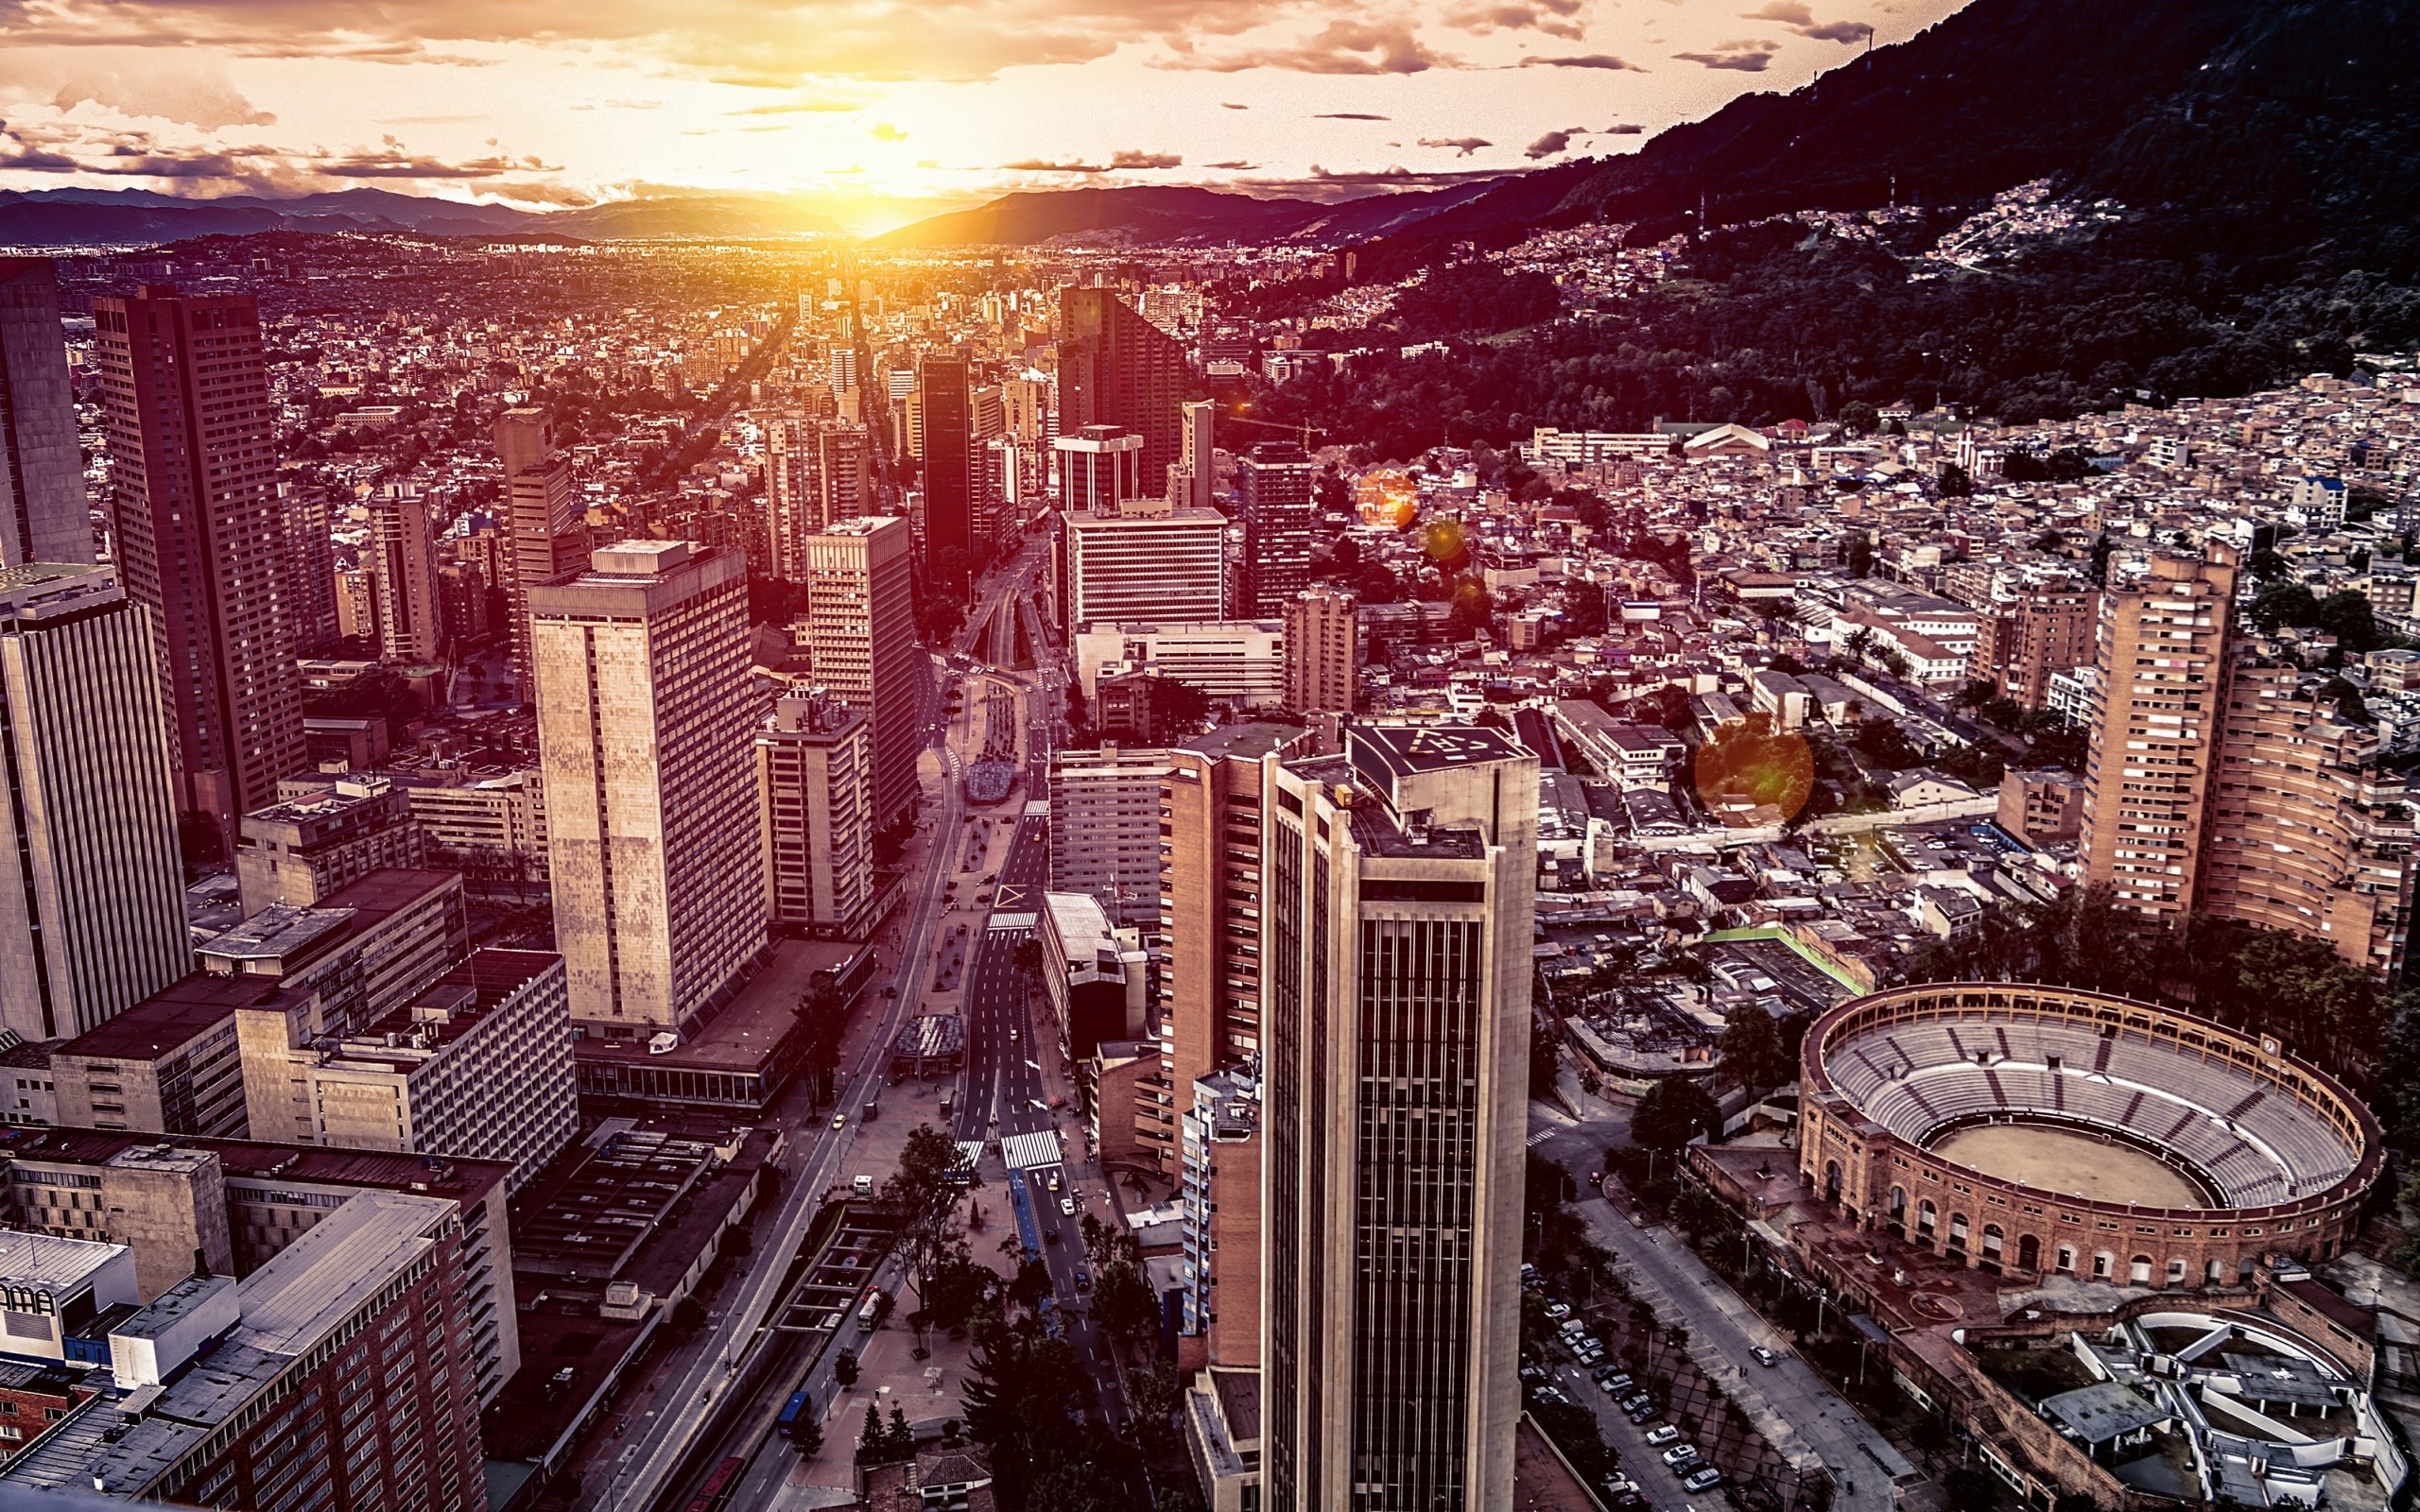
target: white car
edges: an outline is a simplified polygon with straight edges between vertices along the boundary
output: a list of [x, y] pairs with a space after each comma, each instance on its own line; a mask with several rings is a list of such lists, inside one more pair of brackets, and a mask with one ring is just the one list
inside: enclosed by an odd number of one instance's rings
[[1675, 1425], [1664, 1424], [1651, 1429], [1645, 1435], [1647, 1443], [1651, 1446], [1659, 1446], [1670, 1444], [1679, 1438], [1680, 1431]]
[[1693, 1444], [1681, 1444], [1665, 1451], [1660, 1457], [1668, 1466], [1676, 1468], [1699, 1459], [1699, 1452]]
[[1072, 1196], [1062, 1196], [1060, 1203], [1060, 1210], [1063, 1215], [1072, 1216], [1076, 1210]]

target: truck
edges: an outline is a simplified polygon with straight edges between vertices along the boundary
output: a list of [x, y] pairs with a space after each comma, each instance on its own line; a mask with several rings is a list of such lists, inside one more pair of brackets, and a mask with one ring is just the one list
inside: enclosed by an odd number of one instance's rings
[[876, 1100], [869, 1099], [863, 1103], [860, 1112], [861, 1121], [870, 1123], [875, 1120], [878, 1114], [878, 1104]]

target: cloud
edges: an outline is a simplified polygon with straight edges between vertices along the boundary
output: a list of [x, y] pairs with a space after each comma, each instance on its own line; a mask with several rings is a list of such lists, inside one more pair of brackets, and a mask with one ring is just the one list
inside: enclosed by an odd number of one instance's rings
[[1151, 170], [1180, 167], [1184, 164], [1184, 158], [1179, 154], [1148, 152], [1135, 149], [1122, 149], [1114, 153], [1110, 165], [1112, 169], [1133, 170]]
[[1709, 69], [1749, 72], [1764, 72], [1782, 44], [1767, 40], [1754, 41], [1727, 41], [1709, 50], [1678, 53], [1672, 56], [1681, 60], [1696, 62]]
[[1586, 128], [1575, 127], [1547, 132], [1523, 149], [1525, 158], [1534, 161], [1558, 155], [1567, 149], [1575, 137], [1587, 134]]
[[1810, 7], [1800, 0], [1772, 0], [1758, 10], [1742, 14], [1742, 19], [1772, 21], [1794, 26], [1813, 25], [1813, 14]]
[[1247, 111], [1252, 108], [1247, 104], [1236, 102], [1221, 102], [1222, 108], [1231, 111]]
[[1564, 68], [1646, 72], [1647, 70], [1617, 56], [1599, 53], [1560, 56], [1531, 55], [1521, 58], [1519, 67], [1544, 66]]
[[1573, 18], [1582, 8], [1584, 0], [1484, 0], [1447, 12], [1445, 24], [1478, 34], [1507, 30], [1533, 30], [1572, 41], [1580, 40], [1584, 31]]
[[1325, 112], [1313, 115], [1313, 119], [1343, 120], [1375, 122], [1389, 122], [1392, 117], [1383, 114], [1355, 112]]
[[453, 163], [406, 150], [399, 140], [389, 134], [376, 150], [355, 149], [341, 155], [320, 159], [313, 165], [324, 176], [348, 179], [477, 180], [516, 174], [561, 172], [561, 164], [548, 164], [536, 156], [513, 157], [500, 152]]
[[1603, 129], [1599, 134], [1629, 136], [1644, 134], [1645, 129], [1642, 125], [1632, 123], [1615, 123]]
[[1848, 44], [1866, 41], [1871, 37], [1873, 28], [1866, 23], [1843, 20], [1799, 28], [1799, 34], [1811, 39], [1829, 41]]
[[1069, 174], [1097, 174], [1110, 171], [1109, 164], [1074, 162], [1057, 162], [1036, 159], [1028, 159], [1011, 162], [1000, 165], [1002, 171], [1014, 172]]
[[1486, 139], [1475, 137], [1444, 138], [1424, 138], [1418, 140], [1417, 146], [1428, 148], [1453, 148], [1459, 157], [1472, 156], [1476, 151], [1492, 146], [1493, 143]]
[[1236, 160], [1231, 160], [1202, 164], [1205, 168], [1213, 170], [1240, 172], [1256, 170], [1259, 165], [1253, 163]]
[[1441, 67], [1463, 67], [1458, 59], [1435, 51], [1420, 39], [1407, 22], [1378, 24], [1348, 19], [1336, 21], [1296, 44], [1205, 55], [1182, 48], [1174, 58], [1158, 61], [1155, 66], [1228, 73], [1265, 68], [1333, 76], [1411, 75]]
[[876, 140], [888, 142], [906, 141], [908, 133], [888, 123], [877, 123], [871, 129], [871, 133]]
[[[0, 98], [43, 99], [62, 113], [89, 103], [128, 116], [174, 122], [207, 131], [232, 127], [273, 125], [277, 116], [255, 107], [233, 83], [224, 61], [164, 55], [133, 45], [39, 52], [21, 49], [0, 40]], [[0, 0], [0, 18], [10, 9]], [[0, 39], [7, 36], [6, 24], [0, 24]]]
[[1872, 30], [1867, 23], [1845, 20], [1820, 24], [1815, 21], [1811, 8], [1801, 0], [1772, 0], [1756, 11], [1743, 13], [1742, 20], [1777, 22], [1802, 37], [1845, 43], [1864, 41]]

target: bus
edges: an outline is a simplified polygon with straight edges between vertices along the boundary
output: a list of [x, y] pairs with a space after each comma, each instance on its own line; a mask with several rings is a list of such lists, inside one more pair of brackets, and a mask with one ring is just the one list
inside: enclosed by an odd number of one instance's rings
[[857, 1312], [857, 1323], [861, 1330], [871, 1331], [877, 1326], [887, 1309], [890, 1300], [886, 1293], [877, 1285], [869, 1284]]
[[700, 1487], [699, 1495], [687, 1505], [686, 1512], [719, 1512], [727, 1506], [746, 1465], [742, 1456], [732, 1456], [721, 1461]]
[[810, 1427], [814, 1426], [814, 1418], [810, 1408], [810, 1392], [803, 1387], [788, 1399], [777, 1420], [777, 1431], [787, 1437], [796, 1438], [803, 1426]]

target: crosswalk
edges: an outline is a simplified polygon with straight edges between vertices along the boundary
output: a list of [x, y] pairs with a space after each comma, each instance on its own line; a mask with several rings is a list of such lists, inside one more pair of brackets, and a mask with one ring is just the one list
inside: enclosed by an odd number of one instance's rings
[[1064, 1158], [1059, 1136], [1054, 1131], [1043, 1130], [1005, 1136], [1001, 1142], [1005, 1164], [1011, 1171], [1034, 1169], [1061, 1163]]
[[1525, 1143], [1528, 1147], [1534, 1148], [1558, 1131], [1550, 1126], [1531, 1133], [1528, 1136]]

